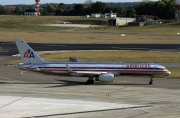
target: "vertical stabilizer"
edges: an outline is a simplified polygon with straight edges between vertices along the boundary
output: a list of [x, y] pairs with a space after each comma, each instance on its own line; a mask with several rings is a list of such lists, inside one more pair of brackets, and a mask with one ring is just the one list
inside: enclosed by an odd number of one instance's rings
[[44, 63], [46, 62], [31, 48], [23, 39], [17, 38], [19, 39], [15, 39], [15, 42], [16, 44], [22, 59], [23, 63], [39, 64]]

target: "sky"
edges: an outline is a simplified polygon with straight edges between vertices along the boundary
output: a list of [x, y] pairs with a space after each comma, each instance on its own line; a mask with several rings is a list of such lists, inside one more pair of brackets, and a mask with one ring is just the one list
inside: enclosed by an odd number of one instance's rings
[[[20, 4], [34, 4], [35, 2], [35, 0], [0, 0], [0, 5], [5, 5]], [[78, 3], [84, 3], [85, 0], [40, 0], [42, 4], [47, 3], [63, 3], [67, 4]], [[143, 0], [97, 0], [97, 1], [105, 2], [138, 2]], [[93, 2], [97, 2], [96, 1], [96, 0], [92, 0]], [[154, 1], [156, 0], [151, 0]]]

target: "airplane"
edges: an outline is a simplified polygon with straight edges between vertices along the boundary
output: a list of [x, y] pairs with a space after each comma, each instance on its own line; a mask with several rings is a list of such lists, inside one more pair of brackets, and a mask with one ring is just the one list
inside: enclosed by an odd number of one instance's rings
[[116, 76], [122, 76], [126, 75], [133, 76], [149, 76], [150, 78], [149, 84], [153, 84], [153, 80], [155, 77], [162, 76], [167, 76], [171, 74], [172, 73], [163, 66], [159, 64], [153, 63], [134, 63], [130, 62], [126, 63], [118, 62], [114, 63], [106, 62], [108, 63], [100, 62], [81, 62], [80, 63], [79, 58], [77, 62], [47, 62], [42, 59], [23, 39], [17, 38], [19, 39], [14, 39], [22, 59], [22, 63], [20, 63], [17, 67], [20, 69], [32, 70], [34, 71], [51, 74], [56, 74], [66, 76], [84, 77], [88, 77], [88, 80], [85, 82], [88, 84], [93, 84], [95, 80], [96, 81], [105, 82], [113, 82]]
[[62, 24], [73, 24], [70, 22], [60, 21], [57, 23]]

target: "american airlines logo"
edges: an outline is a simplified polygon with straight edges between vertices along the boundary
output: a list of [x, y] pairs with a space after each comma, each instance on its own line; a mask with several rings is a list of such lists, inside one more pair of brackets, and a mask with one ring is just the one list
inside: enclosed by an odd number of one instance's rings
[[127, 63], [126, 68], [150, 68], [150, 64], [128, 64]]
[[29, 48], [24, 54], [23, 58], [35, 58], [34, 55], [34, 54]]

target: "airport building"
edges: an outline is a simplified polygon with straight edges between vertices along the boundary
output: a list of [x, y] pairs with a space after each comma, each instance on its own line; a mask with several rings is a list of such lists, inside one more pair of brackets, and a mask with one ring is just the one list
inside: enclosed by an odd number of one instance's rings
[[137, 19], [133, 18], [109, 18], [108, 21], [108, 26], [127, 26], [129, 22], [133, 22]]
[[41, 14], [37, 12], [24, 12], [24, 15], [27, 16], [39, 16]]
[[32, 11], [27, 11], [23, 14], [26, 16], [40, 16], [41, 15], [39, 11], [40, 9], [40, 0], [35, 0], [36, 4], [35, 2], [35, 9]]
[[178, 21], [180, 21], [180, 0], [176, 0], [175, 5], [176, 10], [175, 13], [175, 19]]
[[91, 16], [88, 15], [85, 17], [89, 18], [87, 17], [96, 18], [116, 18], [117, 17], [117, 13], [113, 13], [112, 11], [109, 13], [102, 14], [96, 13], [92, 13]]

